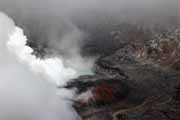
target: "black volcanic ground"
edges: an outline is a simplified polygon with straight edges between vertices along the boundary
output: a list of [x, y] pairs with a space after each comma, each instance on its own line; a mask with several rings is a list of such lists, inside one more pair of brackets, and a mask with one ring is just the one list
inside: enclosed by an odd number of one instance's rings
[[[112, 21], [108, 23], [101, 22], [97, 22], [93, 25], [87, 24], [76, 24], [79, 28], [87, 33], [86, 39], [82, 46], [82, 50], [81, 54], [84, 56], [99, 56], [95, 63], [94, 75], [88, 75], [82, 76], [68, 83], [65, 87], [69, 89], [73, 88], [77, 88], [77, 97], [81, 94], [91, 89], [94, 98], [93, 98], [84, 103], [80, 100], [74, 100], [74, 107], [83, 120], [180, 120], [180, 105], [179, 107], [180, 99], [180, 48], [180, 24], [177, 22], [172, 22], [171, 18], [167, 23], [147, 23], [147, 24], [128, 22], [122, 22]], [[38, 48], [38, 44], [30, 40], [29, 45], [33, 47], [36, 52], [36, 54], [41, 56], [48, 54], [43, 49], [47, 47], [44, 43], [40, 49]], [[36, 38], [36, 34], [31, 33], [28, 37]]]

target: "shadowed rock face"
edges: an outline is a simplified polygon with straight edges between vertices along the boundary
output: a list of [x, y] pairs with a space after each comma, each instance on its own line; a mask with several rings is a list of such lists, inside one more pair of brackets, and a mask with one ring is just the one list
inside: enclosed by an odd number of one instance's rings
[[[95, 65], [95, 75], [88, 76], [82, 76], [68, 83], [65, 87], [69, 89], [72, 88], [77, 88], [77, 94], [74, 100], [74, 107], [79, 114], [83, 120], [155, 120], [180, 120], [180, 108], [179, 104], [180, 100], [179, 94], [180, 84], [179, 78], [180, 80], [179, 62], [180, 58], [178, 57], [180, 45], [179, 42], [180, 40], [178, 36], [180, 35], [177, 31], [177, 28], [172, 28], [167, 30], [166, 27], [158, 28], [159, 29], [144, 27], [140, 27], [128, 25], [128, 30], [122, 31], [123, 29], [118, 30], [114, 31], [109, 31], [110, 36], [110, 40], [115, 43], [111, 44], [117, 48], [101, 54]], [[89, 47], [87, 43], [86, 49], [88, 49], [92, 52], [93, 45]], [[98, 52], [101, 50], [104, 48], [97, 48]], [[165, 37], [157, 37], [157, 35], [163, 36]], [[126, 37], [126, 42], [122, 40]], [[157, 46], [153, 46], [153, 44], [158, 44]]]

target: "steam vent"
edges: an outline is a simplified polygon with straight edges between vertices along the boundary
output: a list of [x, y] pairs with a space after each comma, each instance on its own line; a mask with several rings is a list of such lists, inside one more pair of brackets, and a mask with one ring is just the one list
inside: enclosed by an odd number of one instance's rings
[[0, 0], [0, 120], [180, 120], [180, 0]]

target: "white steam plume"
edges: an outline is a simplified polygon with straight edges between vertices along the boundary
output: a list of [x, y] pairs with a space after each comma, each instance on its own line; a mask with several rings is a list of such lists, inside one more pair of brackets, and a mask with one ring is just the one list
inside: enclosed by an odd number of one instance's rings
[[61, 59], [57, 58], [50, 58], [43, 60], [35, 57], [37, 56], [32, 55], [33, 49], [26, 45], [27, 39], [25, 35], [24, 37], [23, 30], [18, 27], [15, 27], [15, 31], [13, 33], [10, 37], [10, 39], [7, 43], [8, 47], [10, 51], [15, 53], [22, 62], [25, 62], [30, 66], [31, 70], [39, 74], [39, 75], [44, 74], [41, 76], [50, 77], [47, 79], [53, 80], [56, 84], [60, 84], [60, 82], [64, 82], [64, 80], [67, 80], [78, 76], [75, 74], [77, 74], [75, 70], [71, 68], [65, 68]]
[[[71, 79], [83, 74], [89, 69], [91, 65], [84, 67], [86, 62], [81, 56], [75, 57], [75, 62], [71, 59], [64, 59], [61, 57], [48, 58], [43, 60], [36, 58], [36, 56], [32, 55], [33, 49], [26, 45], [27, 39], [23, 33], [22, 29], [14, 25], [14, 23], [12, 20], [2, 13], [0, 13], [0, 71], [1, 75], [0, 86], [0, 119], [3, 120], [73, 120], [77, 119], [77, 116], [70, 106], [66, 100], [60, 99], [57, 95], [57, 91], [53, 85], [43, 79], [49, 80], [57, 85], [61, 85], [65, 84], [67, 80]], [[59, 91], [62, 97], [71, 97], [73, 93], [65, 91]], [[74, 63], [79, 63], [76, 65], [72, 64]]]
[[[75, 49], [72, 48], [73, 52], [75, 52], [73, 57], [72, 57], [69, 59], [63, 59], [63, 57], [58, 57], [43, 59], [43, 60], [38, 58], [34, 55], [31, 53], [33, 53], [33, 49], [26, 45], [27, 43], [27, 39], [25, 35], [24, 36], [23, 31], [21, 28], [17, 27], [15, 27], [15, 29], [10, 37], [10, 39], [7, 43], [7, 46], [11, 52], [15, 53], [16, 57], [17, 55], [19, 59], [21, 62], [24, 62], [30, 66], [31, 70], [37, 73], [41, 76], [45, 77], [53, 82], [58, 85], [62, 85], [66, 83], [68, 79], [69, 80], [75, 78], [86, 73], [87, 74], [91, 72], [91, 69], [93, 64], [91, 64], [92, 62], [83, 59], [80, 55], [76, 54]], [[64, 42], [62, 45], [66, 46], [70, 43], [67, 43], [67, 45]], [[63, 41], [65, 42], [69, 41], [68, 40], [68, 38]], [[74, 38], [69, 38], [72, 39]], [[66, 65], [63, 64], [65, 63]]]

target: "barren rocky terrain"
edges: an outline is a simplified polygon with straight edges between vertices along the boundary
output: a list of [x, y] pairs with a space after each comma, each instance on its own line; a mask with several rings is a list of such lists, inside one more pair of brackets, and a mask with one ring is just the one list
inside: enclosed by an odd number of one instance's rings
[[[180, 120], [180, 108], [179, 104], [180, 100], [180, 32], [177, 27], [152, 27], [151, 29], [144, 27], [122, 23], [119, 30], [111, 31], [107, 35], [110, 41], [109, 47], [99, 47], [98, 44], [86, 44], [85, 49], [90, 53], [101, 53], [100, 57], [97, 60], [95, 66], [95, 74], [93, 75], [82, 76], [68, 83], [65, 87], [69, 89], [72, 88], [77, 88], [77, 94], [74, 100], [74, 107], [83, 120]], [[104, 34], [99, 33], [99, 37]]]
[[[88, 25], [79, 24], [79, 28], [88, 33], [85, 39], [86, 39], [81, 49], [81, 54], [84, 56], [93, 57], [97, 57], [94, 67], [94, 75], [88, 75], [80, 76], [79, 78], [71, 80], [66, 86], [61, 86], [58, 88], [76, 89], [76, 95], [73, 101], [73, 106], [77, 113], [81, 116], [82, 120], [180, 120], [180, 51], [180, 26], [177, 21], [171, 22], [169, 24], [165, 23], [159, 24], [149, 24], [145, 25], [128, 22], [116, 23], [113, 24], [97, 23], [91, 27], [92, 23]], [[29, 40], [29, 45], [35, 49], [34, 54], [41, 57], [45, 54], [52, 54], [45, 51], [49, 47], [42, 43], [41, 45], [46, 47], [38, 47], [38, 43]], [[29, 33], [29, 38], [38, 37], [33, 33]]]

